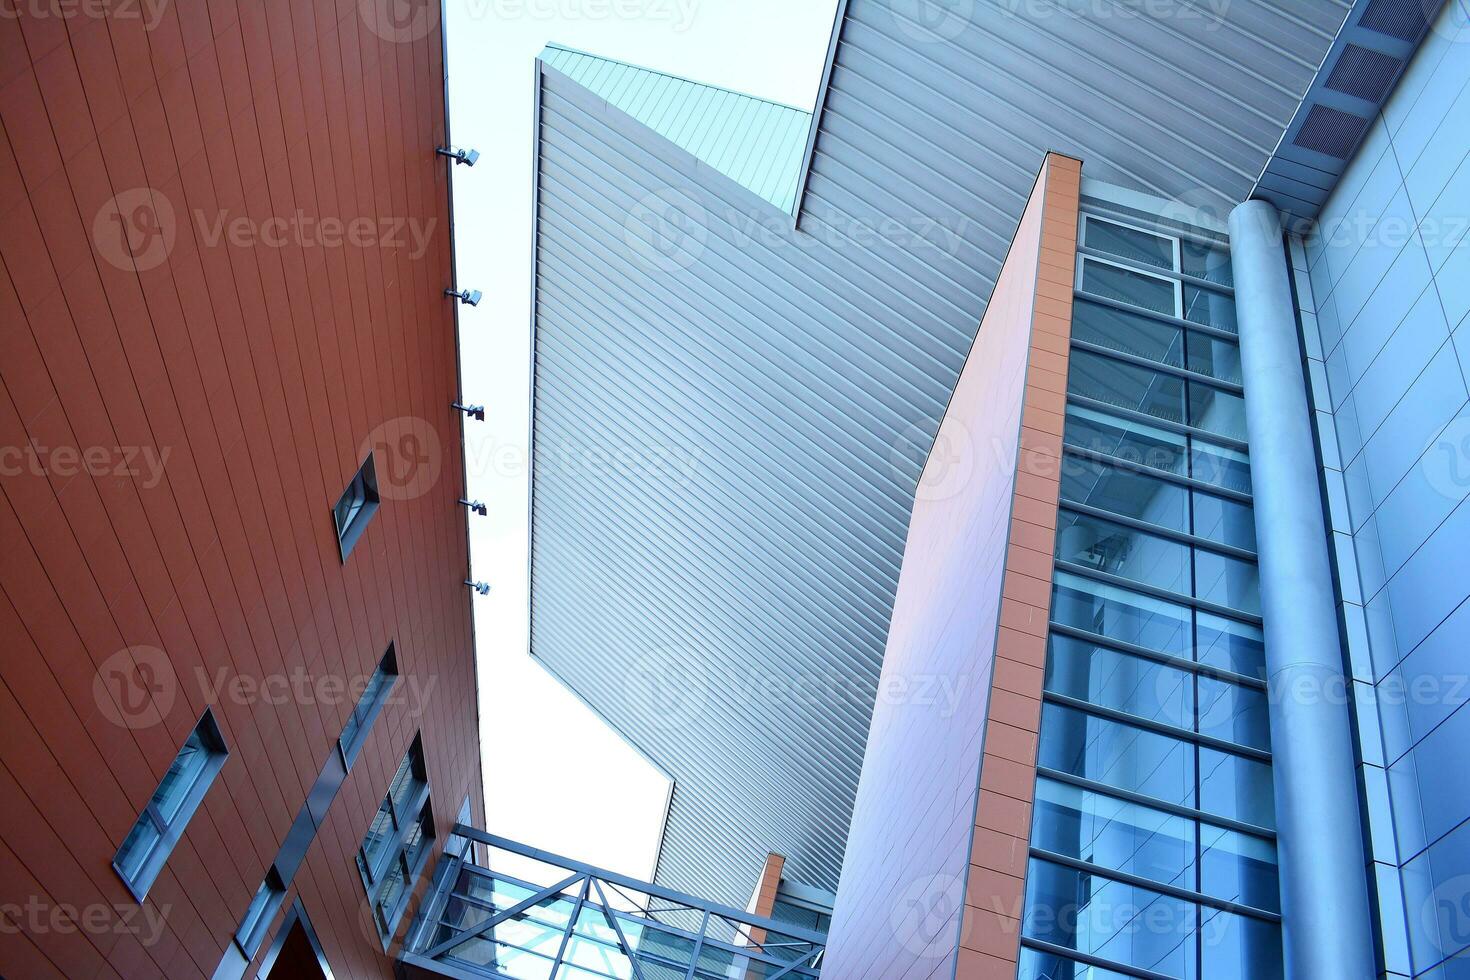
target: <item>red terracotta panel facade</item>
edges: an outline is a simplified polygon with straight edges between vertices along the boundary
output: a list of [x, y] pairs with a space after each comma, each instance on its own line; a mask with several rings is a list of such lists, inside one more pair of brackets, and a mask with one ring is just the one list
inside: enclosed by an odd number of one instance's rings
[[[467, 795], [483, 819], [464, 516], [454, 336], [446, 166], [433, 152], [444, 138], [443, 68], [438, 21], [382, 22], [359, 0], [146, 3], [13, 4], [0, 29], [0, 705], [0, 974], [30, 977], [210, 977], [351, 711], [350, 685], [361, 684], [393, 642], [402, 675], [292, 883], [286, 905], [299, 895], [338, 977], [390, 977], [352, 857], [400, 760], [421, 731], [441, 844]], [[204, 708], [212, 707], [231, 754], [143, 904], [134, 901], [110, 861]], [[330, 510], [369, 451], [375, 455], [383, 503], [347, 561], [341, 559]]]
[[833, 977], [893, 980], [947, 980], [954, 977], [1015, 977], [1030, 821], [1050, 593], [1081, 163], [1052, 153], [1044, 161], [919, 484], [824, 968]]

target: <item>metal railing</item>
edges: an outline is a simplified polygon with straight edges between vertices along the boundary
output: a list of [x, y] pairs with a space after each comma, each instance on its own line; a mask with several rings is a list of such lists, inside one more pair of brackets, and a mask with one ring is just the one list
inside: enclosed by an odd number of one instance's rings
[[[399, 957], [403, 964], [436, 975], [472, 980], [808, 980], [817, 977], [826, 937], [819, 933], [717, 904], [520, 844], [464, 825], [457, 825], [427, 893]], [[554, 883], [532, 883], [494, 869], [496, 852], [537, 863]]]

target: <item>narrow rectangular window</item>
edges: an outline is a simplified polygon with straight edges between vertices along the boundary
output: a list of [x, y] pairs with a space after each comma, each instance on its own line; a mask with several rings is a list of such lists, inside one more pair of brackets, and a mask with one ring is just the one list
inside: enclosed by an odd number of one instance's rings
[[142, 902], [222, 765], [228, 753], [222, 736], [211, 712], [207, 709], [165, 774], [156, 790], [114, 857], [113, 865], [134, 896]]
[[234, 937], [235, 942], [248, 959], [253, 958], [258, 949], [275, 914], [284, 902], [286, 887], [274, 864], [268, 871], [252, 901]]
[[365, 687], [344, 727], [338, 743], [345, 768], [350, 770], [371, 729], [372, 724], [386, 702], [398, 677], [395, 646], [391, 643]]
[[373, 456], [369, 454], [333, 509], [333, 514], [342, 560], [346, 560], [379, 506], [379, 498]]
[[421, 741], [417, 736], [400, 765], [356, 855], [358, 870], [371, 906], [375, 923], [385, 947], [390, 942], [413, 890], [413, 885], [426, 863], [434, 841], [434, 823]]

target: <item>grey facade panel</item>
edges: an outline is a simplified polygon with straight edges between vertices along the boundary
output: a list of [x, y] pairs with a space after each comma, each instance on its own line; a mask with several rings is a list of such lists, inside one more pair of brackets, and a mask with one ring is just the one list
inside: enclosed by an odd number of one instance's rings
[[1225, 212], [1258, 176], [1348, 9], [1341, 1], [1178, 3], [1172, 17], [1139, 17], [1125, 4], [1105, 4], [1116, 16], [1091, 16], [1095, 3], [978, 4], [963, 22], [916, 23], [879, 0], [852, 0], [846, 8], [797, 221], [549, 67], [542, 70], [538, 171], [531, 652], [676, 779], [658, 875], [659, 882], [734, 905], [745, 901], [768, 850], [785, 853], [791, 880], [835, 890], [862, 758], [915, 484], [1045, 150], [1079, 155], [1091, 176]]

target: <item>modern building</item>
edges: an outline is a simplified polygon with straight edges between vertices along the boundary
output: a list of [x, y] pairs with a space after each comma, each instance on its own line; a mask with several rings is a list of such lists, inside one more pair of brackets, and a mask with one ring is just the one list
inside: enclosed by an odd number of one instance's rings
[[561, 48], [548, 49], [538, 66], [531, 653], [675, 780], [656, 884], [738, 906], [775, 850], [790, 883], [836, 892], [822, 975], [845, 978], [1459, 977], [1470, 971], [1470, 781], [1463, 776], [1464, 633], [1470, 442], [1466, 442], [1470, 175], [1470, 10], [1456, 2], [907, 4], [852, 0], [840, 4], [817, 109], [793, 174], [794, 110]]
[[392, 977], [397, 947], [455, 824], [484, 821], [460, 438], [459, 395], [447, 172], [442, 37], [436, 25], [372, 21], [356, 3], [11, 4], [0, 24], [0, 650], [0, 975], [22, 978]]

